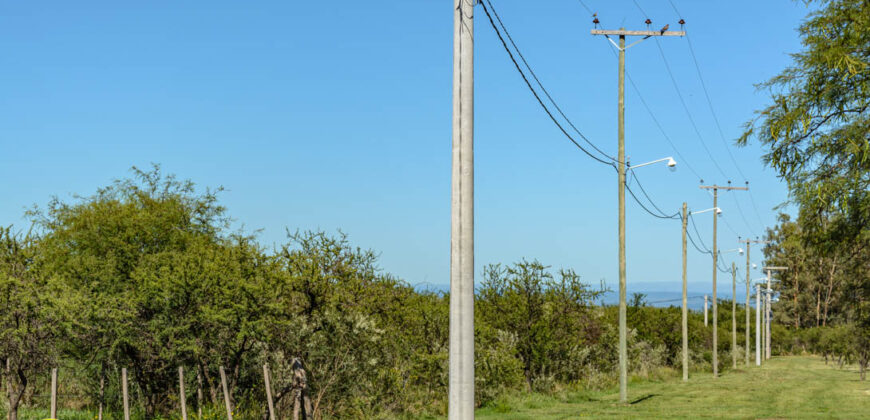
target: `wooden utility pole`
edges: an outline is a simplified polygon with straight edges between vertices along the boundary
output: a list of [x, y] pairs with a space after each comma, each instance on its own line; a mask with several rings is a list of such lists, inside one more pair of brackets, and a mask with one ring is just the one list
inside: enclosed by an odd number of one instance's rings
[[688, 364], [689, 360], [688, 349], [688, 335], [687, 331], [688, 323], [687, 294], [687, 220], [688, 216], [687, 205], [685, 201], [682, 206], [682, 324], [682, 364], [683, 382], [688, 381]]
[[732, 264], [732, 331], [732, 345], [731, 349], [732, 357], [732, 368], [736, 370], [737, 364], [737, 358], [736, 349], [737, 347], [736, 340], [737, 335], [736, 328], [736, 265], [733, 261]]
[[[621, 28], [617, 30], [591, 29], [591, 35], [603, 35], [615, 45], [619, 51], [618, 60], [618, 150], [617, 160], [618, 180], [618, 228], [619, 244], [618, 248], [619, 264], [619, 346], [619, 391], [621, 403], [627, 403], [627, 346], [626, 303], [625, 218], [625, 173], [627, 165], [625, 160], [624, 97], [625, 62], [625, 49], [653, 36], [684, 36], [686, 31], [629, 31]], [[626, 36], [644, 36], [641, 40], [637, 41], [626, 47]], [[610, 35], [619, 36], [619, 41], [618, 45], [610, 39]]]
[[475, 402], [474, 347], [474, 225], [473, 115], [473, 61], [474, 57], [473, 14], [477, 0], [454, 0], [453, 84], [451, 220], [450, 289], [449, 316], [448, 420], [473, 419]]
[[[717, 287], [718, 256], [717, 243], [717, 224], [719, 212], [714, 210], [713, 215], [713, 230], [712, 253], [713, 266], [712, 275], [712, 303], [713, 309], [712, 317], [713, 321], [712, 350], [712, 368], [714, 378], [718, 377], [718, 320]], [[718, 190], [722, 189], [727, 191], [736, 190], [748, 191], [748, 187], [739, 187], [712, 185], [708, 186], [702, 185], [699, 188], [713, 191], [713, 207], [718, 209]]]

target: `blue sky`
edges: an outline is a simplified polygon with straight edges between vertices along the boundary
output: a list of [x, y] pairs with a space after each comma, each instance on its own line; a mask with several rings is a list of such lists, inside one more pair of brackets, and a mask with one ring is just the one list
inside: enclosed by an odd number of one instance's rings
[[[113, 2], [4, 2], [0, 11], [0, 223], [26, 227], [23, 211], [57, 196], [87, 195], [116, 178], [128, 176], [130, 167], [160, 163], [165, 171], [205, 186], [225, 186], [223, 200], [240, 227], [263, 230], [259, 239], [267, 246], [285, 241], [285, 229], [343, 230], [354, 244], [380, 252], [382, 268], [412, 283], [447, 284], [449, 256], [452, 35], [452, 1], [384, 1], [374, 2], [191, 1]], [[476, 265], [536, 258], [549, 266], [575, 268], [587, 282], [615, 286], [617, 268], [615, 173], [586, 157], [563, 137], [533, 100], [478, 6], [475, 40]], [[802, 3], [788, 0], [722, 2], [674, 0], [683, 17], [724, 136], [729, 145], [768, 96], [752, 86], [778, 73], [801, 47], [795, 28], [809, 11]], [[523, 53], [559, 104], [584, 134], [610, 154], [616, 150], [616, 59], [606, 39], [590, 36], [591, 16], [577, 0], [493, 1]], [[686, 39], [662, 38], [659, 42], [704, 141], [726, 174], [719, 173], [703, 148], [675, 92], [654, 39], [629, 49], [626, 69], [679, 151], [707, 183], [743, 182], [728, 155], [707, 104]], [[630, 201], [627, 208], [629, 290], [680, 291], [680, 223], [654, 219]], [[730, 148], [751, 186], [758, 213], [746, 193], [721, 193], [720, 248], [737, 248], [737, 235], [756, 236], [776, 221], [773, 209], [787, 198], [785, 186], [762, 164], [760, 148]], [[712, 207], [712, 197], [698, 188], [699, 180], [681, 161], [677, 173], [652, 165], [637, 172], [660, 207], [674, 213], [684, 200], [695, 210]], [[675, 154], [631, 88], [626, 88], [626, 153], [637, 163]], [[631, 1], [584, 0], [607, 28], [643, 29], [645, 17]], [[709, 290], [711, 258], [690, 250], [689, 275], [693, 290]], [[657, 28], [680, 19], [667, 1], [638, 0]], [[711, 241], [712, 215], [698, 218], [698, 226], [708, 247]], [[730, 295], [730, 276], [720, 275], [720, 291]]]

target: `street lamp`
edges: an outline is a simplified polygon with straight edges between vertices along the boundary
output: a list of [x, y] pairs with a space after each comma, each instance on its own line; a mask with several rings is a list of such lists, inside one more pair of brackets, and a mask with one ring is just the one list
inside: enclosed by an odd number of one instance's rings
[[722, 212], [721, 208], [717, 207], [712, 208], [699, 211], [694, 211], [689, 213], [690, 215], [694, 215], [712, 211], [715, 210], [717, 215], [721, 217]]
[[677, 162], [671, 157], [666, 157], [649, 162], [637, 165], [630, 166], [626, 169], [631, 170], [641, 167], [646, 166], [665, 161], [667, 162], [667, 166], [672, 172], [676, 170], [676, 166]]

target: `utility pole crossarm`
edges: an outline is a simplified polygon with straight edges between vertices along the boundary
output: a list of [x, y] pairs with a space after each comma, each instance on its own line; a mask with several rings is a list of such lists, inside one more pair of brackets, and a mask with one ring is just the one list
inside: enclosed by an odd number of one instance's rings
[[770, 267], [763, 267], [763, 270], [788, 270], [788, 267], [782, 266], [774, 266]]
[[726, 190], [735, 190], [748, 191], [749, 189], [748, 187], [744, 187], [724, 186], [712, 185], [708, 186], [702, 185], [700, 187], [701, 189]]
[[654, 31], [620, 30], [591, 29], [591, 35], [610, 35], [633, 36], [686, 36], [686, 31]]

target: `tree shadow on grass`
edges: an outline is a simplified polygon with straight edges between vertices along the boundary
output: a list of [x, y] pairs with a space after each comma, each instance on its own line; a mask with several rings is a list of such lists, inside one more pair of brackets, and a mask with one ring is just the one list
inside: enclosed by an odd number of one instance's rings
[[640, 397], [639, 398], [634, 400], [629, 403], [631, 405], [637, 404], [644, 401], [656, 396], [660, 396], [660, 394], [647, 394], [647, 395]]

